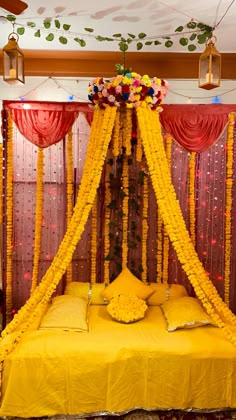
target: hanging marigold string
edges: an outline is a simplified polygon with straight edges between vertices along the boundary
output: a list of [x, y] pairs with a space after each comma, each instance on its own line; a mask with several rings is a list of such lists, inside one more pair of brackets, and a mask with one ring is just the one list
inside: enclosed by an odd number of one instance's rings
[[108, 166], [109, 165], [106, 165], [105, 178], [105, 213], [104, 234], [104, 254], [105, 258], [104, 259], [104, 284], [108, 284], [110, 280], [110, 234], [109, 236], [110, 230], [110, 220], [111, 212], [109, 206], [111, 199], [110, 177], [110, 172]]
[[[163, 240], [163, 274], [162, 279], [163, 277], [163, 283], [167, 283], [168, 282], [169, 262], [169, 250], [170, 246], [169, 241], [169, 237], [164, 226], [163, 227], [162, 231], [164, 235]], [[170, 172], [171, 171], [171, 167], [172, 147], [172, 138], [170, 134], [166, 134], [166, 155], [169, 168]]]
[[116, 158], [120, 153], [121, 152], [120, 135], [120, 112], [117, 112], [116, 115], [115, 123], [113, 129], [112, 136], [113, 154]]
[[157, 211], [157, 234], [156, 238], [157, 256], [157, 260], [156, 277], [158, 282], [162, 282], [163, 271], [162, 266], [163, 268], [163, 223], [160, 211], [158, 206]]
[[10, 112], [8, 115], [7, 140], [7, 169], [6, 192], [6, 323], [8, 324], [12, 317], [12, 260], [13, 233], [13, 122]]
[[142, 276], [141, 274], [142, 281], [147, 282], [147, 250], [148, 230], [148, 209], [149, 205], [148, 184], [148, 179], [146, 175], [145, 175], [143, 179], [143, 199], [142, 220], [142, 247], [141, 245], [142, 253]]
[[33, 268], [32, 276], [31, 293], [32, 294], [36, 287], [38, 282], [39, 262], [40, 261], [41, 245], [42, 222], [43, 216], [43, 174], [44, 156], [44, 152], [42, 148], [38, 148], [37, 155], [37, 169], [36, 192], [36, 199], [35, 222], [35, 230], [34, 245]]
[[4, 223], [3, 222], [3, 205], [2, 201], [3, 195], [3, 145], [4, 144], [0, 143], [0, 178], [1, 176], [0, 185], [0, 224]]
[[108, 107], [104, 110], [95, 110], [84, 167], [85, 171], [83, 174], [76, 204], [72, 218], [62, 241], [56, 255], [46, 273], [32, 295], [21, 309], [15, 315], [13, 320], [5, 329], [2, 334], [3, 337], [14, 331], [15, 332], [5, 345], [0, 346], [0, 361], [4, 359], [9, 352], [15, 347], [29, 327], [39, 316], [45, 303], [49, 301], [72, 258], [75, 249], [83, 231], [91, 210], [100, 181], [103, 167], [108, 148], [115, 119], [117, 107]]
[[90, 241], [91, 257], [91, 268], [90, 281], [92, 284], [96, 283], [97, 261], [97, 195], [96, 195], [93, 206], [92, 205], [91, 218], [91, 237]]
[[137, 162], [141, 162], [142, 160], [143, 151], [142, 140], [140, 134], [140, 129], [138, 125], [137, 130], [137, 137], [136, 154], [136, 160]]
[[122, 222], [122, 268], [125, 268], [127, 266], [128, 258], [128, 227], [129, 205], [129, 172], [128, 161], [127, 157], [123, 154], [123, 161], [122, 182], [123, 189], [122, 192], [123, 195], [122, 210], [123, 215]]
[[[67, 137], [66, 145], [67, 169], [66, 175], [67, 189], [67, 226], [68, 226], [72, 217], [73, 211], [73, 190], [74, 186], [73, 179], [73, 138], [72, 127], [70, 127]], [[72, 262], [67, 266], [66, 279], [67, 283], [71, 282], [73, 276], [72, 271]]]
[[196, 152], [191, 151], [189, 155], [188, 171], [189, 175], [188, 180], [188, 190], [189, 212], [189, 224], [190, 236], [192, 240], [194, 247], [196, 246], [196, 222], [195, 195], [195, 181], [196, 159]]
[[124, 144], [127, 157], [131, 155], [131, 147], [132, 129], [132, 109], [126, 108], [125, 111], [125, 115], [124, 134]]
[[227, 147], [226, 148], [226, 183], [225, 206], [225, 219], [224, 242], [224, 299], [225, 303], [229, 306], [230, 302], [230, 283], [231, 261], [231, 240], [232, 206], [233, 174], [233, 157], [234, 135], [234, 127], [235, 117], [233, 113], [230, 113], [228, 119]]
[[160, 122], [154, 112], [147, 108], [137, 108], [138, 121], [140, 128], [143, 141], [144, 149], [150, 173], [155, 194], [159, 204], [162, 217], [168, 234], [182, 266], [195, 290], [196, 295], [201, 301], [206, 310], [218, 327], [222, 329], [234, 345], [236, 345], [236, 337], [229, 324], [236, 324], [236, 317], [222, 300], [213, 284], [209, 278], [197, 254], [190, 238], [172, 182], [167, 160], [163, 144]]

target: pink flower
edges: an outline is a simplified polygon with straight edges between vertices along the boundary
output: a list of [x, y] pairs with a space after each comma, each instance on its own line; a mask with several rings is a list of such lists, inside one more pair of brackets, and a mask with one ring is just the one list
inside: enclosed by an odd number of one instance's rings
[[111, 95], [108, 96], [108, 101], [112, 103], [115, 102], [115, 96]]
[[105, 97], [109, 96], [108, 95], [107, 89], [103, 89], [102, 91], [102, 95]]
[[121, 93], [122, 89], [123, 88], [119, 85], [117, 86], [116, 86], [115, 90], [117, 94], [120, 93]]
[[140, 81], [136, 79], [135, 79], [132, 85], [136, 87], [140, 86]]

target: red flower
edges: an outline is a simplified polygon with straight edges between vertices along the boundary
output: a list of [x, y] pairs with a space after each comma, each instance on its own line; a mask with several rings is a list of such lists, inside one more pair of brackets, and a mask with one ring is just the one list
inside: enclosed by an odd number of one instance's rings
[[142, 92], [141, 90], [142, 94], [144, 94], [148, 93], [149, 89], [147, 86], [142, 86]]
[[122, 86], [122, 93], [129, 93], [130, 92], [130, 88], [129, 85], [126, 84]]
[[111, 86], [108, 90], [109, 94], [113, 95], [114, 97], [116, 93], [115, 88], [116, 87]]

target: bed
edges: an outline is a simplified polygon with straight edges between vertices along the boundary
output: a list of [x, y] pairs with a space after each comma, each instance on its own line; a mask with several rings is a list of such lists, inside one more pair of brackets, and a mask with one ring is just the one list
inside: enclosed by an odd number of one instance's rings
[[[2, 400], [0, 415], [23, 418], [62, 415], [92, 416], [105, 415], [120, 415], [137, 409], [152, 410], [181, 410], [195, 412], [209, 412], [236, 408], [236, 348], [225, 336], [220, 328], [212, 325], [185, 323], [186, 328], [169, 329], [171, 322], [165, 309], [166, 303], [177, 302], [181, 314], [181, 300], [196, 299], [187, 297], [185, 293], [175, 295], [172, 291], [173, 297], [160, 305], [148, 303], [144, 318], [132, 323], [118, 322], [111, 317], [104, 299], [91, 301], [87, 313], [79, 317], [79, 327], [75, 328], [76, 318], [75, 305], [84, 299], [78, 296], [66, 295], [54, 298], [59, 304], [56, 314], [57, 323], [46, 325], [43, 321], [54, 303], [50, 304], [37, 329], [27, 333], [21, 343], [9, 354], [4, 363], [2, 382]], [[65, 330], [61, 323], [73, 320], [73, 325]], [[184, 309], [185, 319], [188, 315]], [[72, 312], [68, 311], [68, 304]], [[183, 317], [183, 310], [179, 322]]]

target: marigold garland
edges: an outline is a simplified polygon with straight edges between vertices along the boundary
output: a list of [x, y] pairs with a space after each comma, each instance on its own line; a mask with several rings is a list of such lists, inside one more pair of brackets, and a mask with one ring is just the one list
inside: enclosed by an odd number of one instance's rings
[[[67, 159], [66, 184], [67, 182], [67, 226], [69, 225], [73, 212], [73, 185], [74, 187], [73, 180], [73, 140], [72, 127], [70, 127], [68, 133], [66, 145], [67, 153], [66, 155]], [[72, 262], [67, 266], [66, 279], [67, 283], [71, 282], [72, 280]]]
[[196, 219], [195, 210], [196, 212], [195, 205], [195, 176], [196, 156], [196, 152], [191, 151], [189, 157], [189, 162], [188, 167], [189, 171], [188, 184], [188, 188], [189, 210], [189, 229], [191, 238], [194, 246], [196, 246]]
[[12, 306], [12, 256], [13, 234], [13, 122], [10, 112], [8, 116], [7, 139], [7, 169], [6, 192], [6, 323], [8, 324], [12, 317], [12, 312], [11, 314]]
[[146, 175], [145, 174], [143, 181], [143, 199], [142, 220], [142, 247], [141, 245], [142, 252], [141, 257], [142, 255], [142, 270], [143, 268], [142, 275], [142, 281], [146, 282], [147, 280], [147, 250], [148, 230], [148, 209], [149, 205], [148, 186], [148, 179]]
[[142, 138], [141, 140], [140, 129], [138, 125], [137, 130], [137, 137], [136, 154], [136, 160], [137, 162], [141, 162], [142, 161], [143, 153]]
[[32, 276], [31, 295], [35, 289], [37, 285], [38, 279], [39, 265], [41, 249], [41, 235], [42, 229], [43, 207], [43, 172], [44, 156], [44, 152], [42, 148], [38, 148], [37, 155], [37, 170], [36, 193], [36, 199], [35, 222], [35, 229], [34, 246], [33, 269]]
[[112, 137], [113, 150], [113, 154], [116, 158], [121, 152], [121, 148], [120, 135], [120, 114], [118, 111], [116, 114], [115, 123], [113, 128]]
[[109, 206], [110, 201], [111, 203], [111, 199], [110, 178], [110, 173], [108, 169], [108, 166], [106, 166], [105, 177], [105, 213], [104, 234], [104, 257], [105, 255], [104, 262], [104, 284], [108, 284], [110, 280], [110, 260], [108, 256], [109, 256], [110, 250], [110, 238], [109, 234], [110, 228], [109, 229], [110, 224], [110, 220], [111, 212]]
[[225, 220], [224, 243], [224, 255], [225, 259], [224, 264], [224, 299], [225, 303], [229, 306], [230, 300], [230, 283], [231, 261], [231, 233], [232, 211], [232, 206], [233, 174], [233, 157], [234, 135], [234, 126], [235, 118], [233, 113], [230, 113], [228, 117], [227, 147], [226, 178], [226, 186], [225, 209]]
[[129, 203], [129, 173], [128, 160], [126, 156], [124, 154], [123, 159], [123, 170], [122, 174], [123, 194], [123, 199], [122, 208], [123, 212], [122, 225], [122, 233], [123, 231], [122, 240], [122, 266], [124, 269], [127, 265], [128, 261], [128, 225]]
[[156, 254], [157, 252], [156, 262], [157, 260], [156, 267], [156, 277], [158, 282], [162, 282], [163, 268], [162, 270], [163, 260], [163, 223], [160, 210], [158, 206], [157, 211], [157, 228], [156, 245], [157, 249]]
[[123, 129], [124, 131], [124, 135], [123, 133], [125, 152], [128, 157], [129, 156], [131, 155], [131, 150], [132, 150], [131, 146], [132, 128], [132, 109], [128, 109], [128, 107], [125, 111], [124, 125]]
[[[162, 277], [163, 279], [163, 283], [167, 283], [168, 281], [169, 258], [169, 248], [170, 248], [168, 235], [164, 226], [162, 230], [163, 234], [164, 234], [163, 243], [163, 273]], [[166, 134], [166, 155], [169, 168], [170, 172], [171, 170], [171, 166], [172, 146], [172, 138], [170, 134]]]
[[91, 232], [90, 247], [91, 251], [90, 276], [90, 281], [92, 284], [96, 283], [97, 263], [97, 195], [96, 195], [93, 206], [92, 205], [91, 218]]
[[201, 301], [206, 310], [213, 320], [226, 334], [231, 341], [236, 345], [236, 339], [228, 323], [236, 324], [236, 317], [222, 300], [213, 284], [208, 277], [198, 257], [187, 230], [171, 179], [162, 139], [160, 123], [154, 112], [149, 109], [145, 109], [137, 108], [138, 121], [143, 141], [144, 149], [155, 193], [166, 229], [182, 266], [195, 290], [197, 296]]
[[3, 207], [2, 203], [3, 191], [3, 145], [4, 144], [0, 143], [0, 174], [1, 178], [0, 185], [0, 224], [4, 223], [3, 222]]

